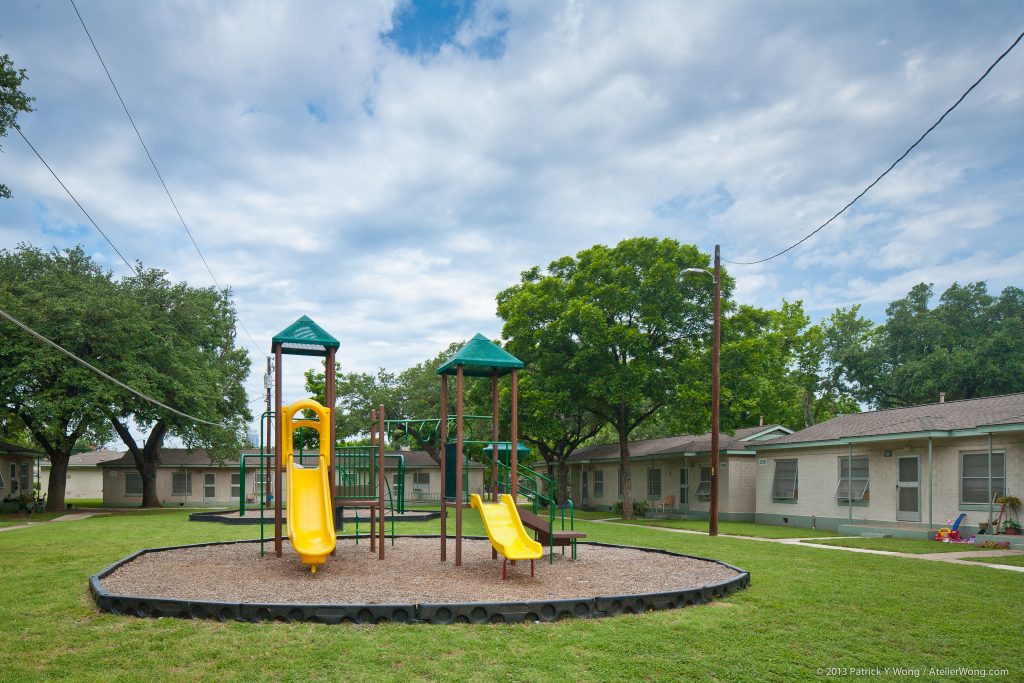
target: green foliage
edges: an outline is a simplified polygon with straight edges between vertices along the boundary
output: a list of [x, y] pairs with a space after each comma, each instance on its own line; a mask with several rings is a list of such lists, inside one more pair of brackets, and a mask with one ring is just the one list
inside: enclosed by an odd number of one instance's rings
[[[27, 96], [22, 90], [22, 84], [28, 78], [24, 69], [16, 69], [7, 54], [2, 54], [0, 58], [0, 137], [5, 136], [8, 129], [17, 125], [17, 117], [19, 112], [26, 113], [33, 111], [31, 104], [35, 98]], [[0, 197], [7, 198], [11, 197], [11, 190], [5, 185], [0, 183]]]
[[[61, 475], [73, 449], [80, 443], [102, 443], [110, 436], [110, 427], [106, 420], [108, 407], [123, 398], [122, 391], [96, 374], [5, 320], [0, 320], [0, 333], [5, 341], [0, 346], [0, 411], [30, 433], [33, 441], [46, 452], [55, 468], [48, 491], [49, 506], [62, 508], [65, 488]], [[116, 368], [126, 355], [125, 345], [110, 333], [129, 312], [118, 297], [109, 273], [100, 269], [80, 248], [49, 252], [22, 243], [16, 251], [0, 250], [0, 307], [30, 327], [75, 354], [118, 376]]]
[[939, 392], [945, 392], [947, 400], [964, 399], [1024, 391], [1024, 290], [1009, 286], [997, 297], [989, 295], [984, 281], [965, 285], [953, 284], [940, 297], [937, 306], [929, 308], [933, 295], [933, 285], [921, 283], [913, 287], [906, 297], [894, 301], [888, 306], [886, 323], [875, 330], [863, 332], [840, 353], [843, 377], [860, 399], [878, 407], [896, 407], [936, 402]]
[[[638, 517], [644, 517], [649, 506], [647, 500], [632, 500], [632, 508], [633, 516]], [[622, 515], [624, 507], [622, 500], [616, 502], [613, 508], [614, 513], [618, 515]]]
[[[626, 443], [631, 432], [665, 407], [679, 403], [680, 387], [699, 382], [698, 373], [706, 374], [697, 361], [710, 333], [712, 290], [706, 278], [684, 277], [683, 270], [693, 267], [706, 268], [710, 259], [693, 245], [683, 245], [672, 239], [632, 238], [611, 247], [598, 245], [552, 262], [544, 274], [538, 266], [523, 273], [520, 283], [498, 294], [498, 315], [504, 320], [503, 337], [508, 339], [508, 350], [526, 363], [531, 372], [545, 377], [546, 391], [554, 390], [569, 404], [595, 415], [600, 421], [613, 425], [622, 449], [623, 488], [627, 511], [630, 507], [629, 452]], [[733, 280], [723, 275], [723, 293], [727, 303]]]

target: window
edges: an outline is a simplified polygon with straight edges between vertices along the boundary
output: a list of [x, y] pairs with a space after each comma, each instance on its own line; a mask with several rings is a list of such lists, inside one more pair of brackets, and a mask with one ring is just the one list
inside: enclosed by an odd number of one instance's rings
[[617, 497], [622, 498], [622, 484], [621, 469], [616, 466], [616, 479]]
[[414, 492], [429, 492], [431, 479], [429, 471], [416, 471], [413, 476], [413, 482]]
[[141, 496], [143, 493], [143, 485], [141, 475], [137, 472], [126, 472], [124, 477], [125, 495], [128, 496]]
[[[987, 504], [989, 493], [989, 456], [987, 452], [961, 453], [961, 471], [960, 502], [966, 504]], [[1005, 453], [993, 451], [992, 456], [991, 488], [993, 496], [1000, 496], [1005, 494]]]
[[214, 473], [206, 473], [204, 476], [204, 498], [211, 499], [216, 498], [216, 488], [215, 484], [216, 476]]
[[705, 467], [700, 467], [700, 477], [698, 486], [695, 492], [695, 496], [701, 501], [709, 500], [711, 491], [711, 469], [710, 465]]
[[24, 460], [21, 465], [21, 487], [26, 490], [32, 488], [31, 484], [30, 463]]
[[680, 490], [679, 497], [680, 505], [688, 505], [688, 469], [684, 466], [680, 468]]
[[798, 496], [798, 461], [795, 459], [787, 459], [785, 460], [776, 460], [772, 492], [772, 496], [773, 500], [781, 500], [785, 501], [796, 500]]
[[172, 496], [186, 496], [191, 495], [191, 474], [187, 472], [182, 473], [173, 473], [172, 480]]
[[0, 489], [6, 488], [5, 487], [5, 483], [2, 471], [0, 471]]
[[596, 498], [601, 498], [604, 494], [603, 490], [604, 484], [603, 470], [595, 470], [593, 473], [593, 496]]
[[231, 476], [231, 485], [230, 496], [232, 499], [236, 499], [240, 498], [241, 488], [241, 481], [239, 473], [232, 473]]
[[260, 495], [265, 489], [265, 481], [269, 481], [273, 478], [269, 471], [265, 472], [265, 479], [262, 479], [258, 470], [254, 472], [253, 482], [253, 494]]
[[582, 471], [581, 488], [581, 495], [583, 500], [586, 501], [588, 498], [588, 472], [585, 470]]
[[869, 499], [869, 460], [867, 456], [859, 456], [851, 458], [840, 456], [839, 461], [839, 481], [834, 497], [842, 504], [849, 504], [851, 496], [854, 503], [861, 502], [866, 503]]
[[661, 499], [661, 468], [649, 468], [647, 471], [647, 499]]

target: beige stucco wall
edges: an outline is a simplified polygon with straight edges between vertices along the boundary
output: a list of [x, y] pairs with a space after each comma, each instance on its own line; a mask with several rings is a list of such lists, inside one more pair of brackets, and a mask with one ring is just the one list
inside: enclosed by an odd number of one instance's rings
[[[186, 473], [186, 468], [161, 467], [157, 475], [157, 496], [162, 503], [170, 505], [181, 503], [192, 505], [235, 506], [239, 499], [230, 497], [231, 474], [238, 474], [238, 468], [188, 468], [187, 471], [192, 478], [191, 496], [172, 496], [173, 473]], [[102, 490], [102, 497], [106, 505], [131, 505], [141, 503], [141, 495], [125, 495], [125, 473], [136, 471], [123, 468], [108, 468], [105, 473]], [[429, 496], [422, 500], [438, 500], [441, 492], [440, 468], [431, 470]], [[469, 472], [470, 493], [483, 493], [483, 470], [472, 468]], [[248, 468], [243, 493], [249, 500], [254, 500], [254, 488], [257, 474]], [[205, 498], [203, 486], [205, 474], [214, 474], [215, 497]], [[413, 494], [413, 470], [406, 469], [406, 502], [416, 500]], [[385, 475], [393, 485], [397, 472], [392, 468], [385, 468]], [[268, 476], [273, 477], [272, 469]], [[287, 491], [286, 483], [282, 488]]]
[[[442, 490], [442, 482], [440, 468], [407, 468], [405, 474], [405, 490], [407, 503], [411, 501], [439, 501]], [[484, 484], [483, 470], [474, 468], [469, 470], [469, 493], [483, 494]], [[417, 493], [414, 488], [414, 472], [429, 472], [429, 487], [424, 488], [422, 492]], [[393, 482], [397, 472], [388, 470], [389, 481]]]
[[[834, 496], [839, 479], [839, 459], [848, 456], [848, 446], [761, 451], [756, 468], [756, 512], [760, 514], [838, 518], [849, 518], [850, 508], [845, 504], [840, 505]], [[920, 456], [920, 522], [928, 524], [929, 492], [928, 439], [898, 440], [854, 445], [853, 455], [869, 457], [870, 494], [867, 504], [852, 506], [853, 520], [897, 521], [897, 464], [899, 456], [916, 455]], [[960, 454], [964, 452], [987, 452], [988, 440], [986, 436], [933, 439], [932, 500], [932, 526], [943, 525], [963, 512], [967, 514], [966, 525], [975, 526], [988, 518], [988, 507], [960, 503]], [[1024, 439], [1018, 435], [993, 435], [993, 450], [1006, 452], [1005, 468], [1007, 492], [1019, 496], [1024, 489]], [[775, 459], [798, 458], [799, 502], [789, 503], [773, 501], [771, 497]], [[892, 457], [884, 457], [884, 450], [892, 450]]]
[[[708, 512], [710, 505], [709, 500], [698, 500], [695, 494], [700, 482], [700, 467], [710, 467], [710, 456], [682, 458], [678, 456], [649, 460], [631, 461], [631, 491], [634, 500], [647, 500], [650, 505], [657, 506], [671, 498], [671, 509], [678, 511]], [[571, 497], [579, 505], [584, 507], [613, 506], [621, 499], [618, 490], [618, 464], [610, 462], [578, 465], [572, 467]], [[751, 513], [754, 507], [753, 499], [755, 479], [753, 459], [749, 456], [722, 456], [721, 461], [725, 466], [721, 469], [719, 484], [719, 511], [724, 512]], [[659, 468], [661, 472], [661, 497], [648, 498], [647, 483], [648, 471], [652, 468]], [[593, 495], [593, 473], [596, 469], [604, 472], [604, 493], [600, 496]], [[680, 469], [687, 468], [687, 504], [683, 505], [680, 488], [681, 474]], [[582, 495], [582, 471], [588, 472], [588, 495], [585, 500]]]
[[[65, 490], [65, 500], [86, 499], [101, 499], [103, 494], [103, 474], [99, 467], [94, 466], [72, 467], [68, 468]], [[42, 465], [40, 472], [41, 490], [44, 494], [48, 490], [50, 473], [50, 465]]]

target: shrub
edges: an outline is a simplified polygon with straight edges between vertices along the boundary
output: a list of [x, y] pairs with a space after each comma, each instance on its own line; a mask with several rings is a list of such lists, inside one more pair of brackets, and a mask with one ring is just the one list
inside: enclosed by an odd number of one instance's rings
[[[648, 504], [646, 500], [633, 500], [632, 505], [633, 515], [641, 517], [645, 515], [648, 508]], [[623, 512], [623, 503], [620, 499], [614, 506], [614, 512], [620, 516]]]

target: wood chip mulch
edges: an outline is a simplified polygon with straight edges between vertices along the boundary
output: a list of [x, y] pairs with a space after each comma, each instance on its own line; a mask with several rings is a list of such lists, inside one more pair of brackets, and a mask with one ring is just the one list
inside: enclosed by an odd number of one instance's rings
[[153, 552], [141, 556], [101, 580], [105, 590], [112, 594], [180, 599], [259, 603], [330, 604], [368, 604], [533, 601], [673, 591], [704, 586], [734, 577], [738, 573], [717, 563], [623, 548], [580, 545], [576, 562], [556, 551], [554, 564], [549, 564], [547, 556], [537, 561], [535, 577], [531, 578], [529, 562], [509, 563], [508, 581], [501, 581], [501, 558], [492, 561], [490, 543], [482, 540], [463, 540], [463, 566], [454, 567], [454, 541], [448, 540], [448, 562], [440, 563], [440, 539], [397, 538], [395, 546], [386, 545], [386, 559], [380, 562], [364, 537], [358, 546], [350, 539], [339, 539], [336, 553], [313, 575], [286, 543], [282, 558], [274, 557], [272, 541], [267, 543], [265, 557], [260, 557], [258, 543], [219, 545]]

